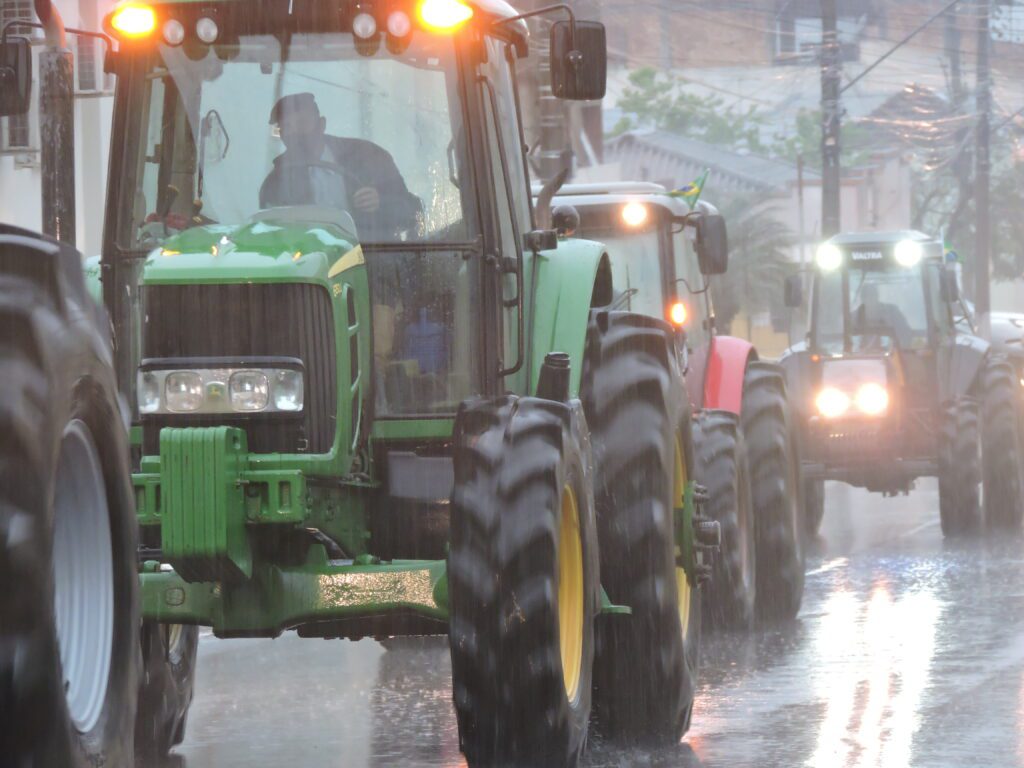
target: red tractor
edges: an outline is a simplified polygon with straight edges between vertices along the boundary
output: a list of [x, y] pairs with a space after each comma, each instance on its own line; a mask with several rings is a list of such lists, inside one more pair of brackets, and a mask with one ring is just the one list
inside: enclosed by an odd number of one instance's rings
[[709, 280], [727, 269], [726, 221], [710, 203], [698, 202], [692, 211], [684, 200], [653, 183], [567, 184], [554, 199], [554, 227], [560, 231], [608, 244], [615, 286], [624, 286], [614, 302], [624, 310], [668, 318], [683, 341], [687, 387], [695, 410], [694, 440], [698, 459], [697, 478], [707, 489], [706, 515], [720, 522], [722, 546], [704, 596], [705, 616], [715, 627], [748, 628], [756, 618], [767, 621], [792, 619], [799, 610], [803, 594], [805, 556], [802, 536], [800, 492], [802, 485], [795, 426], [791, 418], [783, 372], [776, 364], [762, 360], [753, 345], [744, 339], [717, 334]]

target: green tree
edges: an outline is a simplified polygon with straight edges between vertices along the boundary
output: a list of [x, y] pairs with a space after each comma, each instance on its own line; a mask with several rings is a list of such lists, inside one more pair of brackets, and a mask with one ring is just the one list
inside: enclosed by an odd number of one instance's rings
[[[697, 95], [687, 90], [687, 82], [683, 79], [662, 73], [652, 68], [642, 68], [629, 73], [629, 83], [616, 105], [625, 113], [610, 133], [615, 136], [638, 127], [651, 127], [739, 151], [744, 151], [794, 162], [801, 153], [810, 167], [821, 168], [821, 114], [819, 110], [800, 109], [796, 114], [791, 125], [782, 125], [779, 132], [772, 134], [768, 117], [753, 106], [743, 109], [728, 105], [722, 97]], [[863, 126], [847, 122], [841, 127], [842, 164], [853, 165], [864, 161], [870, 134]]]
[[[712, 295], [719, 329], [728, 330], [737, 314], [741, 311], [748, 315], [781, 308], [784, 277], [794, 269], [788, 255], [795, 242], [794, 234], [774, 216], [775, 210], [754, 194], [732, 197], [720, 208], [728, 223], [730, 263], [727, 273], [712, 280]], [[749, 334], [749, 329], [734, 329], [742, 334]]]

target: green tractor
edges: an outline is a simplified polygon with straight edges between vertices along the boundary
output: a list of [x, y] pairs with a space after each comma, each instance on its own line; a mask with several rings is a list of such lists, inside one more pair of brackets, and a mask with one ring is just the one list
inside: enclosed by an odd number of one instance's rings
[[[502, 0], [399, 0], [375, 2], [258, 2], [122, 4], [104, 22], [117, 45], [105, 65], [117, 77], [103, 252], [90, 283], [111, 316], [116, 376], [128, 394], [139, 541], [137, 563], [117, 561], [97, 591], [102, 600], [141, 593], [141, 676], [121, 626], [81, 627], [71, 642], [110, 662], [111, 675], [90, 680], [96, 720], [67, 719], [68, 760], [109, 761], [129, 744], [132, 697], [110, 698], [140, 676], [134, 752], [150, 761], [182, 741], [194, 678], [198, 626], [210, 626], [217, 637], [273, 637], [288, 629], [316, 639], [448, 634], [461, 749], [472, 764], [575, 765], [586, 740], [592, 703], [612, 735], [628, 742], [675, 743], [688, 727], [693, 701], [704, 559], [718, 528], [696, 518], [690, 428], [676, 338], [666, 322], [616, 306], [617, 286], [606, 248], [595, 242], [558, 240], [531, 203], [515, 65], [528, 51], [525, 19]], [[573, 19], [553, 23], [550, 39], [551, 88], [562, 99], [599, 99], [606, 85], [604, 28]], [[13, 60], [5, 89], [25, 83], [24, 59]], [[57, 322], [37, 342], [54, 354], [62, 330]]]
[[[807, 339], [791, 348], [782, 361], [800, 418], [802, 437], [809, 460], [805, 467], [811, 525], [818, 526], [824, 510], [823, 481], [836, 480], [888, 495], [910, 492], [917, 477], [938, 477], [941, 528], [947, 538], [976, 534], [986, 526], [1003, 531], [1019, 529], [1024, 511], [1018, 425], [1020, 385], [1010, 362], [974, 333], [961, 303], [955, 271], [944, 261], [942, 243], [916, 231], [837, 235], [820, 246], [816, 255]], [[787, 282], [787, 303], [794, 308], [802, 304], [802, 275], [792, 275]]]
[[565, 185], [556, 199], [556, 226], [605, 243], [609, 250], [618, 306], [629, 311], [664, 318], [674, 325], [689, 394], [695, 409], [696, 478], [710, 494], [704, 513], [720, 525], [721, 547], [704, 599], [704, 614], [712, 626], [746, 630], [755, 619], [767, 622], [794, 619], [802, 602], [805, 558], [801, 522], [799, 453], [782, 370], [775, 364], [761, 360], [755, 347], [746, 340], [717, 333], [708, 282], [727, 269], [728, 255], [725, 220], [710, 203], [699, 201], [693, 211], [682, 198], [655, 184], [639, 182]]

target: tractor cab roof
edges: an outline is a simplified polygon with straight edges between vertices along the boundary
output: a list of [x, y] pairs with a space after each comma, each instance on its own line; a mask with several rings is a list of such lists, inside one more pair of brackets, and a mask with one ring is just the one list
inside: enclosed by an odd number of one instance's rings
[[[690, 213], [689, 205], [680, 197], [672, 196], [664, 186], [648, 182], [605, 182], [596, 183], [569, 184], [562, 187], [553, 199], [553, 204], [567, 204], [579, 208], [620, 205], [632, 202], [639, 202], [660, 207], [673, 217], [683, 217]], [[708, 213], [718, 212], [714, 206], [705, 201], [700, 201], [697, 208]], [[533, 191], [535, 196], [539, 193], [540, 187], [535, 186]]]
[[827, 241], [839, 246], [858, 245], [893, 245], [901, 241], [910, 240], [923, 243], [931, 242], [935, 239], [917, 230], [897, 230], [886, 232], [860, 232], [842, 233], [834, 236]]

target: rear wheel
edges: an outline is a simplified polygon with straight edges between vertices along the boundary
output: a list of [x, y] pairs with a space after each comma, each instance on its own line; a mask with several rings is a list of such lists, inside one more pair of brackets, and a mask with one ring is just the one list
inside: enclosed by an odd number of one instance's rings
[[950, 538], [978, 534], [983, 526], [983, 514], [979, 487], [982, 479], [981, 456], [977, 405], [966, 401], [960, 401], [948, 407], [944, 415], [939, 456], [939, 485], [940, 519], [943, 535]]
[[695, 687], [700, 629], [700, 592], [680, 566], [674, 510], [682, 509], [690, 464], [686, 452], [692, 442], [683, 382], [674, 364], [668, 333], [657, 321], [629, 313], [611, 312], [593, 314], [583, 375], [582, 395], [591, 428], [596, 471], [595, 498], [601, 559], [601, 583], [614, 603], [630, 606], [632, 615], [603, 619], [599, 626], [595, 671], [594, 710], [599, 727], [609, 738], [628, 743], [672, 744], [688, 729]]
[[192, 700], [198, 640], [198, 628], [194, 626], [162, 624], [146, 620], [142, 626], [143, 675], [135, 733], [137, 762], [144, 764], [157, 762], [184, 739], [188, 710]]
[[[26, 248], [36, 270], [67, 269], [66, 296], [80, 300], [76, 307], [65, 306], [31, 280], [0, 276], [0, 462], [0, 573], [9, 589], [0, 598], [0, 754], [13, 765], [67, 766], [128, 765], [132, 759], [132, 734], [138, 679], [136, 525], [126, 439], [109, 358], [109, 347], [97, 321], [81, 308], [88, 306], [76, 252], [39, 252]], [[18, 252], [0, 243], [3, 258]]]
[[597, 543], [590, 476], [586, 425], [579, 407], [535, 398], [508, 398], [464, 404], [457, 420], [450, 551], [448, 563], [453, 691], [462, 750], [471, 766], [507, 763], [537, 766], [575, 766], [586, 739], [591, 700], [594, 619], [600, 603]]
[[997, 531], [1020, 531], [1024, 504], [1022, 497], [1022, 458], [1015, 418], [1009, 417], [1020, 410], [1019, 399], [1020, 387], [1009, 364], [998, 360], [989, 362], [984, 371], [982, 400], [982, 441], [984, 513], [989, 527]]
[[795, 618], [801, 605], [804, 585], [805, 556], [800, 510], [801, 475], [794, 428], [790, 420], [783, 376], [773, 365], [751, 361], [746, 371], [741, 416], [741, 422], [748, 453], [755, 524], [757, 559], [755, 568], [756, 580], [756, 612], [759, 619], [767, 621], [785, 621]]
[[706, 411], [698, 417], [695, 441], [698, 454], [697, 479], [707, 488], [708, 500], [704, 505], [704, 514], [720, 524], [721, 544], [718, 556], [714, 560], [714, 571], [710, 582], [704, 586], [704, 616], [715, 628], [746, 629], [753, 624], [755, 601], [755, 531], [746, 448], [734, 414], [723, 411]]

